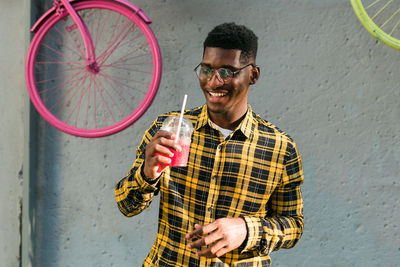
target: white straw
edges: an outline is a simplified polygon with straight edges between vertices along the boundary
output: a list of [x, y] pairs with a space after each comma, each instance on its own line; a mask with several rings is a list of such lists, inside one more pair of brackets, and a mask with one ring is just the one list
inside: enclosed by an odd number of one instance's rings
[[179, 119], [177, 132], [176, 135], [175, 143], [177, 143], [179, 139], [181, 127], [182, 125], [184, 111], [186, 104], [187, 98], [187, 94], [185, 94], [184, 97], [182, 106], [180, 115]]

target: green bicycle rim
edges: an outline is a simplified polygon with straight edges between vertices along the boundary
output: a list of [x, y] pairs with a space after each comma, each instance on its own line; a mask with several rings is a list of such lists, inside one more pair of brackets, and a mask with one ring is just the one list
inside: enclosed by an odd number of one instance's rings
[[369, 16], [363, 6], [361, 2], [361, 0], [351, 0], [351, 3], [354, 11], [358, 18], [362, 24], [368, 31], [368, 32], [380, 41], [389, 46], [395, 49], [400, 50], [400, 40], [397, 39], [389, 35], [380, 29], [373, 21]]

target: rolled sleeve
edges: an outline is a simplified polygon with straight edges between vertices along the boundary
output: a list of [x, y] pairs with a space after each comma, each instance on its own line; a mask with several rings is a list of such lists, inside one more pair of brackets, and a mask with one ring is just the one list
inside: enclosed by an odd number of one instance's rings
[[263, 228], [262, 224], [261, 219], [257, 217], [245, 216], [241, 216], [245, 221], [247, 229], [247, 237], [244, 249], [240, 252], [242, 253], [249, 252], [247, 251], [253, 250], [259, 247], [261, 243], [261, 241], [263, 237]]

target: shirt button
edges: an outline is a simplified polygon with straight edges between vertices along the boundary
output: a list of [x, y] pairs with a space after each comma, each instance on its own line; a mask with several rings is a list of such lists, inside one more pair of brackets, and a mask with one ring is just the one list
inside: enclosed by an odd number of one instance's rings
[[212, 207], [209, 207], [208, 210], [211, 214], [212, 211]]

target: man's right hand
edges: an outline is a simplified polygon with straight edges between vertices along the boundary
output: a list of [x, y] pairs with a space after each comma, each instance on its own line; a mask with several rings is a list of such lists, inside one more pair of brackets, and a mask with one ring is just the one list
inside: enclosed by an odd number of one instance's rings
[[[171, 161], [170, 157], [174, 155], [168, 148], [178, 151], [182, 150], [180, 146], [174, 142], [175, 138], [174, 134], [163, 130], [159, 130], [153, 137], [150, 142], [146, 147], [144, 167], [143, 171], [147, 178], [152, 180], [158, 178]], [[164, 168], [159, 168], [160, 166], [164, 166]]]

